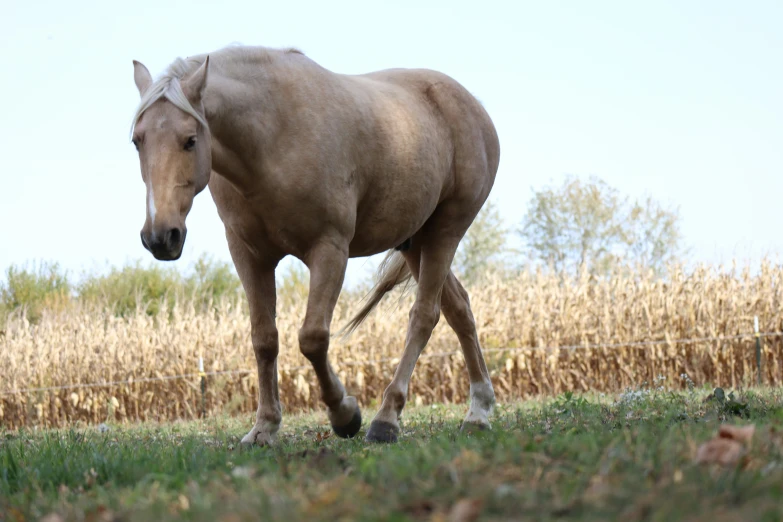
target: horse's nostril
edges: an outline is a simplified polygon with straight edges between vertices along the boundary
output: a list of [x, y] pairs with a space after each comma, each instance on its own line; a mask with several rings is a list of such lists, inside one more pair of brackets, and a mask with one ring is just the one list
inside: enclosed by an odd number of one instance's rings
[[181, 232], [179, 228], [170, 229], [167, 235], [167, 242], [170, 247], [175, 247], [180, 244], [181, 236]]

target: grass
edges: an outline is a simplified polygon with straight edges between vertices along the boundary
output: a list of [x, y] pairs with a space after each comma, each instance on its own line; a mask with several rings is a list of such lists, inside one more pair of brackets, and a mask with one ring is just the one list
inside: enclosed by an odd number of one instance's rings
[[[205, 421], [111, 426], [105, 432], [95, 429], [5, 432], [0, 448], [0, 520], [29, 520], [51, 515], [50, 520], [220, 520], [472, 520], [480, 512], [480, 520], [780, 520], [783, 516], [783, 441], [780, 430], [783, 419], [783, 393], [779, 390], [756, 390], [704, 402], [708, 390], [666, 391], [661, 387], [627, 392], [617, 397], [565, 394], [551, 400], [501, 404], [493, 417], [493, 431], [467, 435], [458, 432], [465, 405], [419, 407], [406, 410], [401, 442], [392, 446], [368, 445], [361, 437], [347, 441], [331, 436], [325, 415], [287, 416], [276, 447], [244, 449], [238, 440], [250, 427], [251, 419], [222, 417]], [[721, 423], [757, 425], [750, 451], [738, 466], [722, 467], [693, 463], [697, 446], [714, 436]], [[372, 412], [365, 411], [365, 429]]]

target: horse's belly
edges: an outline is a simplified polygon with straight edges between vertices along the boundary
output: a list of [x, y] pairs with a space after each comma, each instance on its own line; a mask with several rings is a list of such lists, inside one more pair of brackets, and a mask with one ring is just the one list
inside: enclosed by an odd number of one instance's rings
[[355, 232], [349, 250], [351, 257], [359, 257], [377, 254], [398, 246], [415, 234], [433, 213], [439, 202], [442, 186], [439, 182], [430, 187], [419, 186], [417, 190], [396, 190], [390, 187], [378, 187], [369, 193], [365, 200], [360, 203], [356, 217]]

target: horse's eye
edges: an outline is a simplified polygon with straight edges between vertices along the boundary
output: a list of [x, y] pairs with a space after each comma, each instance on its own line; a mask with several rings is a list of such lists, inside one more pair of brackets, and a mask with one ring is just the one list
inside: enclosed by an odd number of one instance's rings
[[189, 138], [188, 139], [184, 145], [184, 150], [189, 151], [193, 149], [195, 145], [196, 141], [196, 138], [197, 137], [193, 136]]
[[133, 139], [132, 142], [138, 152], [139, 148], [138, 141], [135, 139]]

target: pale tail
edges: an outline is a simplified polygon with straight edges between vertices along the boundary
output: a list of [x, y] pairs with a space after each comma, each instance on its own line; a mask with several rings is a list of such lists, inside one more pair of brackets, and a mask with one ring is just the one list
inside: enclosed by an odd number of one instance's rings
[[378, 305], [385, 295], [399, 285], [411, 281], [412, 275], [402, 254], [398, 251], [394, 250], [390, 250], [381, 263], [378, 269], [378, 280], [367, 298], [367, 302], [355, 316], [342, 328], [337, 332], [337, 336], [345, 339], [367, 318], [374, 308]]

